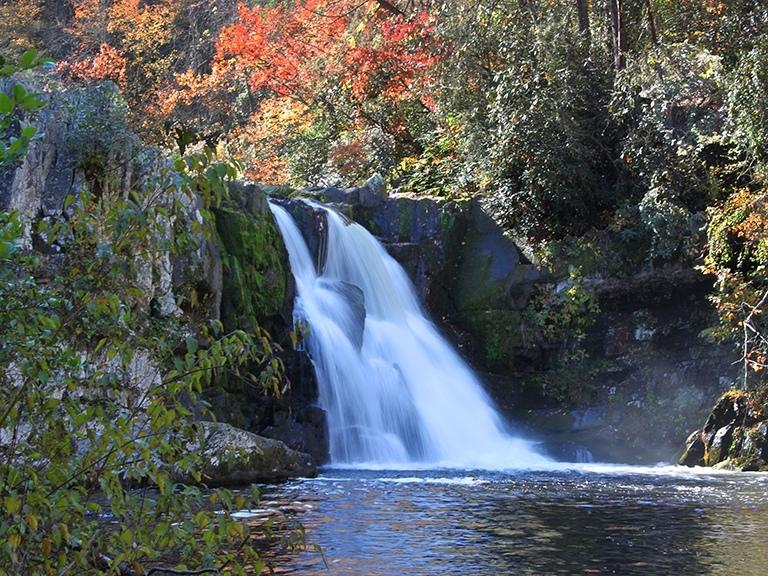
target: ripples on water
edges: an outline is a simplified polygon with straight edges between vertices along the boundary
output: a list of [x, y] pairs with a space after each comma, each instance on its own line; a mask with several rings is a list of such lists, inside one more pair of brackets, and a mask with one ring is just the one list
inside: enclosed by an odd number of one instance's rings
[[270, 506], [287, 507], [306, 528], [308, 541], [322, 546], [327, 564], [316, 550], [274, 559], [274, 570], [279, 573], [351, 575], [570, 575], [574, 574], [768, 576], [768, 474], [694, 474], [674, 469], [629, 473], [622, 468], [612, 474], [596, 466], [591, 472], [558, 471], [511, 474], [326, 470], [322, 477], [263, 488]]

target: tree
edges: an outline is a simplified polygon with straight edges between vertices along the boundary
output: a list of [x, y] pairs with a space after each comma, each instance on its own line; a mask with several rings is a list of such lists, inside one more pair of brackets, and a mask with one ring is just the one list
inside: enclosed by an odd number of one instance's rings
[[[236, 83], [239, 77], [247, 84], [241, 112], [247, 119], [240, 135], [248, 137], [255, 133], [250, 127], [271, 115], [263, 111], [276, 108], [271, 99], [282, 100], [286, 109], [287, 99], [294, 100], [293, 108], [301, 107], [313, 131], [321, 124], [333, 140], [345, 141], [345, 145], [319, 151], [313, 154], [324, 161], [336, 159], [335, 166], [339, 169], [350, 157], [341, 151], [346, 147], [351, 150], [375, 141], [377, 132], [393, 151], [373, 162], [393, 163], [396, 159], [387, 160], [386, 155], [398, 157], [400, 149], [418, 148], [418, 137], [410, 132], [414, 115], [428, 116], [433, 103], [429, 90], [438, 49], [432, 37], [433, 29], [428, 13], [420, 12], [406, 17], [394, 4], [374, 2], [304, 0], [289, 6], [281, 4], [240, 8], [237, 21], [223, 28], [218, 41], [212, 74], [193, 82], [202, 87], [212, 81]], [[291, 161], [285, 159], [279, 172], [284, 175]], [[284, 151], [292, 147], [288, 141], [275, 145]], [[197, 95], [188, 91], [185, 98], [194, 99]], [[368, 164], [366, 171], [376, 169], [376, 165]]]
[[[183, 325], [175, 316], [157, 316], [143, 301], [142, 290], [135, 279], [141, 262], [152, 262], [165, 252], [189, 254], [209, 226], [187, 220], [191, 197], [196, 195], [209, 208], [226, 190], [226, 182], [236, 174], [236, 166], [216, 163], [210, 153], [177, 159], [173, 171], [159, 173], [146, 188], [134, 189], [124, 198], [87, 181], [90, 190], [64, 200], [65, 220], [39, 223], [34, 235], [58, 253], [55, 258], [21, 250], [22, 223], [14, 213], [0, 213], [0, 395], [5, 399], [0, 411], [0, 574], [150, 574], [176, 567], [177, 573], [245, 573], [244, 565], [260, 566], [250, 528], [232, 517], [233, 510], [251, 506], [252, 496], [221, 491], [207, 493], [184, 482], [203, 481], [201, 456], [189, 447], [202, 445], [202, 431], [192, 416], [204, 383], [217, 372], [232, 370], [243, 377], [246, 363], [265, 368], [255, 379], [267, 388], [280, 387], [281, 373], [268, 337], [263, 331], [223, 333], [221, 322], [207, 321]], [[106, 172], [93, 175], [97, 179], [109, 179]]]

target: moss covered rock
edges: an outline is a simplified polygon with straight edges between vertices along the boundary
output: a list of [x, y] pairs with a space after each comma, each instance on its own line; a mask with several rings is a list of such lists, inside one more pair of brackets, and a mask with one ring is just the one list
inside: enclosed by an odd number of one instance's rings
[[693, 466], [703, 466], [748, 471], [768, 471], [768, 389], [753, 391], [730, 390], [720, 398], [710, 414], [703, 428], [693, 433], [688, 437], [680, 461], [680, 465]]
[[223, 293], [221, 308], [221, 318], [226, 329], [254, 330], [258, 326], [264, 326], [274, 334], [285, 328], [291, 305], [291, 276], [288, 267], [288, 256], [279, 231], [269, 209], [266, 197], [258, 187], [251, 185], [232, 186], [230, 199], [214, 210], [217, 230], [220, 240], [224, 270]]

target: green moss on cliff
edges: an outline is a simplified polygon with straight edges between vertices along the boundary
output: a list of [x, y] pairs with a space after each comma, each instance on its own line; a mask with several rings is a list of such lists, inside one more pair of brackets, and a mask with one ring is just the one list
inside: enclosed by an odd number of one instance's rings
[[524, 345], [520, 328], [521, 314], [515, 310], [492, 309], [485, 309], [465, 314], [462, 319], [465, 326], [477, 340], [480, 358], [485, 368], [504, 371], [510, 368], [511, 360], [515, 350]]
[[223, 290], [221, 317], [226, 329], [254, 330], [260, 324], [272, 329], [273, 320], [280, 312], [286, 299], [289, 270], [285, 270], [284, 244], [260, 191], [247, 188], [232, 200], [215, 209], [216, 225], [223, 250], [222, 258], [224, 267]]

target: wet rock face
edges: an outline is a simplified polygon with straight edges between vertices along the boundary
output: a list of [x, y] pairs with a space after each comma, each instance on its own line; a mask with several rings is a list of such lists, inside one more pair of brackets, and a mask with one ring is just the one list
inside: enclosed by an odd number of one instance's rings
[[455, 263], [441, 303], [442, 314], [452, 326], [467, 334], [464, 351], [485, 369], [494, 372], [508, 373], [519, 361], [519, 355], [525, 346], [524, 333], [521, 329], [522, 313], [534, 292], [536, 283], [545, 279], [546, 274], [527, 259], [516, 244], [486, 212], [479, 203], [473, 202], [468, 208], [468, 220], [463, 237], [455, 257]]
[[722, 396], [710, 414], [703, 428], [692, 433], [685, 442], [684, 451], [678, 463], [687, 466], [707, 466], [748, 471], [768, 470], [768, 420], [764, 409], [768, 406], [768, 394], [765, 390], [749, 392], [732, 390]]
[[293, 296], [293, 284], [288, 262], [288, 256], [279, 231], [269, 208], [266, 195], [256, 186], [236, 183], [230, 186], [230, 198], [214, 209], [223, 267], [221, 317], [226, 329], [253, 330], [257, 325], [267, 328], [273, 336], [281, 340], [292, 324], [291, 315]]

